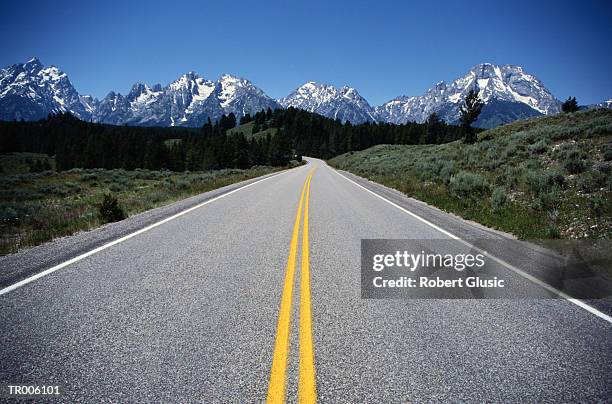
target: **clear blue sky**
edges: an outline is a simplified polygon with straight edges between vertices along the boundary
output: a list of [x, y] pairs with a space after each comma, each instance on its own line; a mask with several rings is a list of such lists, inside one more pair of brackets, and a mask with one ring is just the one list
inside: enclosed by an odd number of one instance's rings
[[420, 95], [439, 80], [452, 80], [479, 62], [518, 64], [537, 76], [560, 99], [574, 94], [582, 105], [612, 98], [612, 3], [608, 1], [444, 1], [301, 1], [155, 1], [138, 2], [86, 1], [65, 2], [59, 0], [35, 3], [28, 0], [0, 1], [0, 65], [4, 66], [38, 56], [44, 65], [53, 64], [67, 72], [79, 92], [102, 97], [112, 90], [126, 93], [134, 82], [167, 84], [190, 69], [207, 78], [215, 79], [225, 72], [248, 78], [276, 99], [309, 80], [355, 87], [374, 106], [399, 95]]

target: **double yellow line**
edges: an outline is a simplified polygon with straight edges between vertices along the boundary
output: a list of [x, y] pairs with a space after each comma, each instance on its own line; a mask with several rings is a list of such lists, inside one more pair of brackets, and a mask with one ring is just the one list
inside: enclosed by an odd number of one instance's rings
[[289, 343], [294, 282], [296, 269], [296, 260], [301, 219], [303, 209], [304, 213], [302, 240], [299, 327], [299, 378], [298, 399], [299, 403], [316, 403], [316, 390], [312, 328], [311, 296], [309, 258], [309, 237], [308, 226], [310, 186], [314, 169], [312, 169], [305, 180], [302, 190], [292, 234], [283, 290], [280, 305], [273, 358], [269, 382], [267, 403], [283, 403], [285, 399], [287, 359], [289, 354]]

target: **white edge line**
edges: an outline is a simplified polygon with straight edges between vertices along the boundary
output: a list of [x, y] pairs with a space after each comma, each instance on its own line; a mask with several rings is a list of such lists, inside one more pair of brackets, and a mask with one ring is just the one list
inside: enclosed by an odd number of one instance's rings
[[418, 220], [451, 238], [459, 241], [465, 245], [487, 255], [489, 258], [505, 267], [513, 272], [552, 293], [572, 303], [598, 317], [612, 324], [612, 317], [604, 313], [584, 302], [576, 298], [574, 298], [546, 283], [514, 266], [492, 255], [449, 232], [395, 203], [345, 176], [335, 169], [331, 169], [346, 180], [361, 188], [391, 205], [408, 214]]
[[21, 287], [79, 261], [92, 255], [116, 245], [159, 226], [213, 202], [234, 193], [285, 173], [290, 172], [287, 170], [270, 175], [266, 178], [260, 179], [205, 201], [199, 204], [175, 214], [162, 220], [117, 239], [59, 264], [15, 283], [0, 290], [0, 296], [4, 295]]

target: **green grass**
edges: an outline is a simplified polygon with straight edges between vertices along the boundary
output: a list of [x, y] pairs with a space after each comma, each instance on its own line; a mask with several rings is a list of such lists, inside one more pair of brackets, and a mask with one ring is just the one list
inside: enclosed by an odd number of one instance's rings
[[20, 162], [25, 158], [49, 158], [44, 155], [18, 154], [0, 155], [3, 171], [0, 175], [0, 255], [11, 253], [28, 246], [33, 246], [59, 237], [94, 228], [104, 223], [98, 208], [106, 194], [111, 194], [117, 198], [124, 212], [131, 215], [164, 205], [200, 193], [279, 170], [273, 167], [256, 167], [246, 170], [231, 169], [202, 172], [180, 172], [137, 170], [132, 171], [95, 169], [75, 169], [64, 172], [47, 171], [39, 173], [27, 173], [27, 164]]
[[247, 136], [247, 137], [251, 135], [254, 124], [254, 121], [253, 121], [240, 125], [226, 131], [228, 132], [225, 132], [229, 135], [237, 134], [237, 133], [241, 132]]
[[329, 160], [331, 165], [394, 188], [408, 195], [470, 220], [511, 233], [523, 239], [544, 239], [553, 238], [576, 239], [612, 238], [612, 163], [610, 159], [612, 147], [612, 110], [590, 110], [582, 112], [538, 118], [517, 122], [482, 132], [476, 145], [468, 145], [459, 141], [441, 145], [379, 145], [363, 151], [345, 154]]
[[14, 174], [30, 173], [35, 162], [47, 162], [52, 170], [55, 166], [54, 160], [45, 154], [22, 152], [20, 153], [0, 154], [0, 175], [5, 173]]
[[278, 128], [269, 128], [265, 130], [256, 133], [252, 133], [254, 124], [254, 121], [253, 121], [240, 125], [239, 125], [227, 131], [227, 135], [231, 135], [239, 133], [243, 133], [247, 139], [256, 138], [256, 139], [261, 138], [265, 138], [269, 133], [272, 137], [278, 132]]

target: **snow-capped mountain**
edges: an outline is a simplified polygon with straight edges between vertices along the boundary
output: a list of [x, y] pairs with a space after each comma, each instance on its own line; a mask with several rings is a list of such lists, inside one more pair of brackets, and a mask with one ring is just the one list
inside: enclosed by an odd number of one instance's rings
[[69, 112], [81, 119], [120, 125], [125, 124], [147, 126], [184, 126], [197, 127], [203, 125], [209, 117], [213, 121], [225, 114], [234, 113], [239, 117], [247, 113], [255, 113], [267, 108], [278, 109], [280, 105], [248, 80], [225, 74], [215, 81], [207, 80], [190, 71], [164, 88], [159, 84], [151, 86], [140, 83], [134, 84], [127, 96], [111, 91], [102, 101], [87, 95], [79, 95], [66, 75], [55, 66], [44, 67], [36, 57], [24, 64], [16, 64], [0, 70], [0, 120], [35, 120], [45, 117], [50, 113]]
[[488, 63], [483, 63], [472, 68], [466, 75], [455, 80], [451, 83], [439, 82], [422, 96], [398, 97], [376, 108], [376, 115], [379, 120], [394, 123], [404, 123], [409, 121], [424, 122], [433, 111], [448, 122], [455, 123], [459, 118], [459, 109], [470, 89], [477, 89], [480, 97], [485, 103], [482, 113], [476, 124], [482, 127], [491, 127], [528, 117], [543, 114], [554, 114], [559, 112], [561, 103], [544, 86], [539, 79], [523, 70], [521, 66], [505, 65], [501, 66]]
[[[459, 118], [459, 109], [470, 89], [477, 89], [485, 105], [476, 126], [490, 127], [541, 114], [554, 114], [560, 111], [561, 102], [554, 97], [538, 78], [526, 72], [519, 66], [484, 63], [473, 67], [466, 75], [448, 83], [440, 82], [420, 96], [400, 96], [374, 109], [353, 87], [336, 88], [330, 85], [308, 82], [277, 102], [248, 80], [225, 74], [215, 81], [205, 79], [190, 71], [166, 86], [135, 83], [127, 95], [112, 91], [102, 100], [77, 92], [64, 72], [53, 66], [45, 67], [35, 58], [23, 64], [16, 64], [0, 70], [0, 120], [35, 120], [45, 117], [50, 113], [69, 112], [81, 119], [120, 125], [165, 126], [201, 126], [209, 118], [214, 121], [224, 114], [233, 113], [239, 117], [247, 113], [254, 113], [266, 108], [296, 107], [342, 121], [349, 121], [354, 124], [365, 122], [387, 122], [399, 124], [410, 121], [423, 122], [434, 112], [447, 122], [456, 123]], [[612, 99], [590, 107], [612, 107]]]
[[239, 117], [248, 113], [254, 113], [266, 108], [279, 109], [280, 105], [248, 80], [228, 75], [224, 75], [216, 81], [207, 80], [190, 71], [163, 88], [158, 84], [152, 87], [139, 83], [135, 84], [127, 96], [111, 92], [100, 102], [94, 117], [95, 121], [117, 124], [123, 124], [147, 126], [184, 126], [195, 127], [202, 126], [209, 118], [214, 121], [224, 114], [233, 113]]
[[324, 116], [334, 119], [338, 119], [343, 122], [348, 121], [354, 124], [376, 121], [374, 109], [369, 104], [354, 88], [346, 87], [339, 88], [329, 85], [312, 82], [308, 82], [298, 88], [286, 97], [278, 101], [284, 107], [294, 107], [317, 113]]
[[36, 57], [23, 64], [15, 64], [0, 70], [0, 120], [34, 120], [46, 117], [49, 113], [68, 112], [84, 120], [89, 120], [92, 112], [95, 108], [95, 100], [87, 97], [81, 97], [75, 89], [65, 73], [54, 66], [44, 67]]

